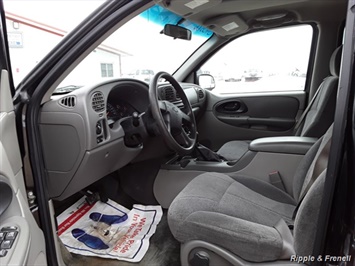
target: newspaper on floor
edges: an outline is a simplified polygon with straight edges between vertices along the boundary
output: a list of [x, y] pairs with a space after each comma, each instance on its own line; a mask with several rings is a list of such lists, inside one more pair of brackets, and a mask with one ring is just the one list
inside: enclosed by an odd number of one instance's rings
[[58, 227], [58, 235], [64, 244], [70, 252], [88, 256], [95, 256], [114, 259], [123, 260], [131, 262], [139, 262], [143, 257], [147, 251], [149, 246], [149, 239], [154, 233], [162, 215], [162, 210], [160, 206], [153, 206], [133, 205], [132, 211], [110, 200], [106, 203], [98, 202], [93, 205], [88, 205], [84, 197], [73, 205], [57, 217]]

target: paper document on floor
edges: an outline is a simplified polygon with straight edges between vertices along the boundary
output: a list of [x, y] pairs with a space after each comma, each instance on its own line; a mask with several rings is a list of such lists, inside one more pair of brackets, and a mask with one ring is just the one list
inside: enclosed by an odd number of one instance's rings
[[139, 262], [143, 257], [147, 251], [149, 246], [149, 238], [153, 235], [162, 216], [162, 210], [160, 206], [153, 206], [133, 205], [132, 211], [110, 200], [106, 203], [98, 202], [92, 205], [87, 204], [84, 197], [69, 208], [57, 217], [58, 227], [58, 235], [70, 252], [84, 255], [123, 260], [131, 262]]

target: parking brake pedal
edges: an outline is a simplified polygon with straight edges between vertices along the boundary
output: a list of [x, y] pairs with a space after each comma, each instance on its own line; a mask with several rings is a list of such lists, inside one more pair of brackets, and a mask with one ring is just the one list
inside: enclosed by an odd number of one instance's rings
[[108, 201], [108, 198], [100, 193], [99, 192], [95, 192], [93, 193], [89, 191], [81, 191], [82, 194], [86, 196], [85, 199], [85, 200], [89, 205], [93, 205], [94, 204], [98, 201], [104, 202], [104, 203]]

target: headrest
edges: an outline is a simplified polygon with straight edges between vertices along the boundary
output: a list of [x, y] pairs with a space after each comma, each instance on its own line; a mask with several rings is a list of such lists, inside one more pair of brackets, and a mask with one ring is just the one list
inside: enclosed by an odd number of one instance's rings
[[340, 68], [341, 59], [342, 53], [342, 45], [341, 45], [334, 51], [331, 57], [329, 66], [331, 75], [334, 76], [339, 76]]

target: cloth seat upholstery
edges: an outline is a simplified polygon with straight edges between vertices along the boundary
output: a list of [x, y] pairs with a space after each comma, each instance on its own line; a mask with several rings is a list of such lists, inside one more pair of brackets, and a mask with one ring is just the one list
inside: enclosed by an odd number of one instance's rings
[[317, 141], [302, 160], [299, 166], [293, 182], [294, 188], [292, 196], [266, 182], [254, 178], [244, 177], [231, 177], [225, 174], [217, 173], [205, 173], [194, 178], [180, 193], [173, 201], [168, 212], [168, 220], [171, 231], [175, 238], [182, 243], [194, 240], [200, 240], [215, 244], [235, 254], [248, 261], [258, 262], [279, 260], [283, 250], [283, 240], [281, 235], [275, 227], [281, 218], [288, 224], [294, 225], [294, 247], [297, 255], [311, 255], [323, 190], [326, 168], [322, 169], [321, 173], [311, 187], [301, 203], [294, 221], [292, 217], [299, 199], [311, 179], [313, 167], [331, 136], [332, 126], [323, 137]]
[[186, 242], [190, 240], [201, 240], [223, 246], [233, 253], [238, 254], [243, 253], [243, 257], [248, 260], [255, 260], [255, 252], [259, 250], [264, 250], [256, 261], [265, 261], [277, 259], [281, 255], [282, 247], [282, 240], [280, 235], [272, 227], [282, 218], [292, 223], [292, 216], [295, 205], [283, 203], [275, 201], [255, 192], [226, 175], [214, 173], [206, 173], [195, 178], [189, 184], [179, 195], [177, 199], [173, 201], [169, 209], [169, 226], [175, 238], [181, 242]]

